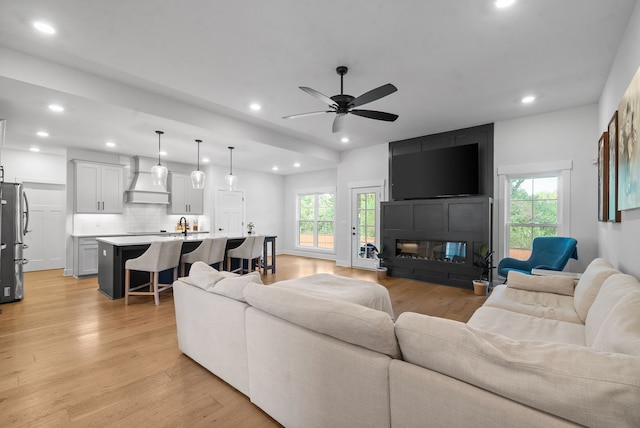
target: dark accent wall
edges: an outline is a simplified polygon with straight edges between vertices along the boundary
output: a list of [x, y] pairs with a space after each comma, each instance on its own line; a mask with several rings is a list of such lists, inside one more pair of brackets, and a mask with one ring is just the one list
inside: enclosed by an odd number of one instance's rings
[[436, 134], [427, 135], [410, 139], [391, 142], [389, 144], [389, 172], [390, 194], [391, 200], [396, 200], [393, 195], [394, 193], [394, 183], [390, 180], [393, 176], [392, 166], [392, 158], [396, 155], [407, 154], [449, 147], [478, 143], [478, 163], [479, 195], [493, 196], [493, 142], [494, 124], [489, 124]]
[[[494, 186], [493, 173], [493, 123], [479, 126], [404, 140], [389, 143], [389, 177], [391, 202], [381, 203], [381, 226], [382, 244], [386, 251], [385, 258], [390, 276], [416, 279], [441, 284], [472, 288], [472, 279], [479, 279], [481, 269], [475, 266], [475, 254], [483, 244], [493, 248], [492, 243], [493, 191]], [[478, 143], [478, 185], [479, 195], [404, 201], [393, 199], [394, 190], [392, 178], [393, 156], [463, 145]], [[456, 260], [456, 262], [396, 257], [399, 240], [428, 240], [458, 242], [466, 242], [467, 252], [464, 261]]]

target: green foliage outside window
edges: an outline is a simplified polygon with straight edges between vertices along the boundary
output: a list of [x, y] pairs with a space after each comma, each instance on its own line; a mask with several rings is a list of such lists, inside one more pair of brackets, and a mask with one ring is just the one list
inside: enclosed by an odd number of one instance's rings
[[334, 194], [305, 194], [299, 196], [298, 229], [298, 246], [333, 249], [335, 207], [335, 199]]
[[509, 249], [531, 249], [533, 238], [544, 236], [556, 236], [558, 220], [558, 180], [556, 176], [550, 177], [535, 178], [531, 177], [509, 179], [510, 188], [509, 223]]

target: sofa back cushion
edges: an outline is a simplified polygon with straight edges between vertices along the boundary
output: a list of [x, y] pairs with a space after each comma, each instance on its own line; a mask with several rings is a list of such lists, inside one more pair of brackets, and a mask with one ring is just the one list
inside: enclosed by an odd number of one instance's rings
[[248, 283], [244, 290], [244, 297], [249, 304], [256, 308], [292, 323], [323, 334], [397, 358], [400, 354], [395, 334], [393, 321], [388, 313], [349, 302], [309, 295], [283, 288], [266, 286], [253, 283]]
[[622, 353], [640, 356], [640, 284], [637, 279], [632, 276], [624, 274], [615, 274], [606, 279], [588, 314], [585, 329], [587, 345], [595, 349], [610, 352]]
[[583, 346], [527, 340], [513, 340], [501, 335], [478, 330], [456, 321], [405, 312], [400, 315], [396, 322], [396, 332], [404, 361], [408, 362], [462, 381], [531, 407], [586, 426], [621, 427], [639, 427], [640, 421], [640, 357], [600, 352]]
[[241, 275], [234, 273], [223, 271], [218, 271], [200, 260], [191, 265], [189, 276], [181, 278], [182, 282], [201, 288], [206, 291], [214, 293], [240, 301], [245, 302], [243, 291], [247, 283], [251, 282], [263, 284], [259, 272], [252, 272], [246, 275]]
[[611, 264], [605, 260], [600, 258], [595, 258], [588, 266], [575, 287], [574, 296], [574, 306], [577, 313], [583, 323], [586, 322], [587, 315], [604, 281], [610, 276], [619, 272], [613, 268]]

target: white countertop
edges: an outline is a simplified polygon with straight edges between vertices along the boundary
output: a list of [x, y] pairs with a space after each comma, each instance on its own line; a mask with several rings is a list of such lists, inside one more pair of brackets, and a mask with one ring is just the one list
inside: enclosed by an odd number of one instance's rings
[[203, 233], [199, 234], [189, 234], [186, 239], [182, 236], [177, 237], [164, 235], [140, 235], [120, 236], [106, 237], [108, 236], [97, 237], [96, 240], [102, 242], [112, 245], [117, 246], [145, 245], [155, 241], [171, 241], [175, 240], [196, 241], [201, 241], [204, 239], [209, 237], [209, 233]]

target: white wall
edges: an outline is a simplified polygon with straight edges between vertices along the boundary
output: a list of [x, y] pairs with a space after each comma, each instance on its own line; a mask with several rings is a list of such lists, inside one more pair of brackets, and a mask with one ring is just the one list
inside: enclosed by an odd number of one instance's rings
[[[599, 102], [598, 130], [602, 132], [606, 130], [610, 118], [617, 109], [620, 100], [640, 65], [640, 4], [637, 4], [629, 21], [623, 40], [619, 46], [616, 56]], [[640, 235], [640, 209], [622, 211], [622, 223], [599, 223], [597, 227], [599, 243], [599, 255], [609, 260], [619, 269], [640, 278], [640, 272], [638, 239]]]
[[53, 184], [66, 184], [66, 157], [64, 154], [58, 155], [38, 153], [10, 149], [6, 148], [0, 148], [1, 154], [0, 158], [5, 172], [5, 182], [26, 182], [24, 181]]
[[350, 266], [351, 260], [351, 228], [350, 185], [370, 183], [385, 183], [383, 200], [388, 200], [388, 143], [382, 143], [371, 147], [351, 150], [343, 152], [340, 165], [337, 170], [337, 176], [336, 227], [336, 264], [343, 266]]
[[582, 272], [586, 266], [598, 253], [597, 226], [597, 166], [592, 162], [597, 156], [597, 142], [600, 133], [597, 128], [597, 105], [585, 106], [495, 123], [494, 136], [494, 244], [499, 259], [504, 253], [503, 245], [504, 233], [498, 222], [499, 211], [504, 209], [504, 199], [498, 190], [498, 182], [497, 169], [521, 165], [544, 164], [553, 161], [572, 161], [571, 182], [570, 231], [566, 234], [578, 240], [578, 261], [570, 260], [566, 270]]
[[335, 260], [335, 251], [330, 253], [324, 252], [305, 251], [296, 248], [297, 234], [296, 215], [297, 193], [311, 191], [321, 188], [337, 188], [337, 169], [328, 169], [319, 171], [289, 175], [285, 177], [284, 184], [284, 194], [285, 194], [283, 207], [284, 211], [283, 220], [284, 233], [282, 242], [286, 253], [304, 256]]

